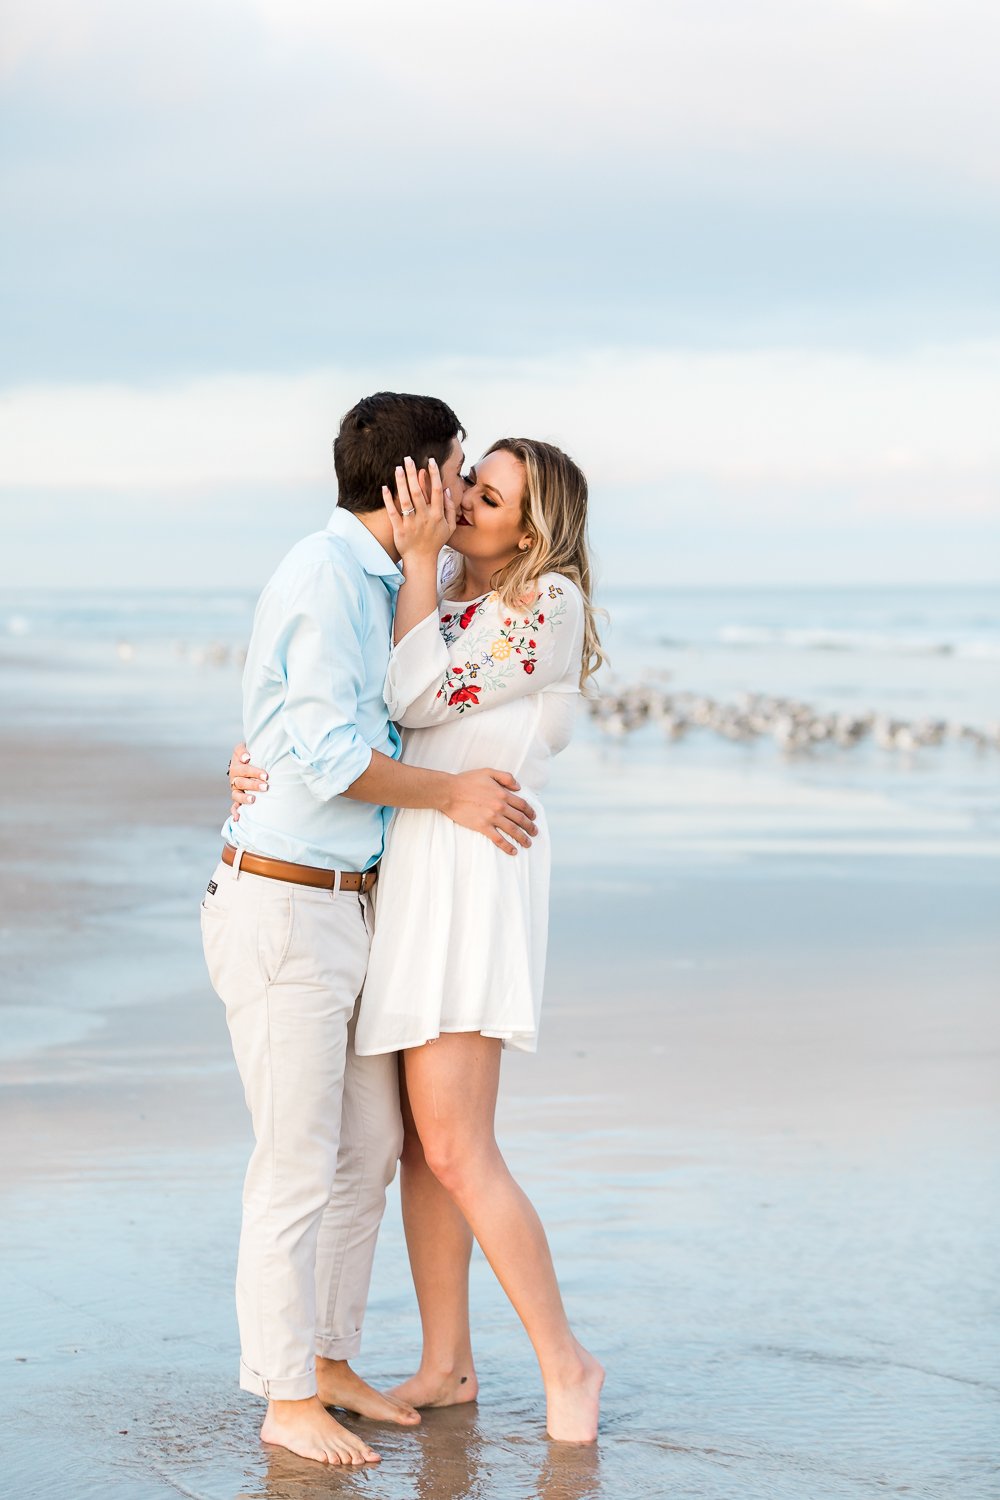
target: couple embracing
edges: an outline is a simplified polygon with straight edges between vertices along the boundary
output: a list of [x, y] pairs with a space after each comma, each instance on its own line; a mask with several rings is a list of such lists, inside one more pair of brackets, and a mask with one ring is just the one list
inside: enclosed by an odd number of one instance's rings
[[[576, 1443], [595, 1440], [603, 1369], [570, 1331], [541, 1221], [506, 1166], [493, 1134], [502, 1047], [535, 1051], [547, 938], [549, 847], [540, 791], [551, 757], [567, 745], [582, 684], [602, 659], [590, 599], [586, 477], [564, 453], [543, 441], [502, 439], [464, 476], [463, 429], [451, 408], [435, 398], [379, 392], [346, 414], [333, 447], [339, 500], [326, 528], [298, 543], [280, 564], [258, 601], [243, 681], [244, 740], [229, 767], [234, 802], [221, 859], [202, 902], [202, 932], [210, 977], [223, 1002], [256, 1139], [244, 1186], [237, 1284], [242, 1387], [268, 1400], [261, 1438], [323, 1463], [375, 1463], [379, 1454], [331, 1415], [330, 1407], [408, 1426], [420, 1421], [418, 1408], [470, 1401], [478, 1393], [469, 1332], [468, 1269], [474, 1236], [523, 1323], [542, 1370], [550, 1438]], [[419, 1370], [389, 1395], [375, 1391], [354, 1371], [385, 1194], [400, 1158], [404, 1225], [424, 1338]]]

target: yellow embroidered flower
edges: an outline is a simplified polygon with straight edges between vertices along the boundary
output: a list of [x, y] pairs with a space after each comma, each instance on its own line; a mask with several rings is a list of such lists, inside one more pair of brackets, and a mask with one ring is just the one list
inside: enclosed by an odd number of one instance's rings
[[490, 649], [490, 653], [495, 660], [505, 660], [510, 657], [512, 648], [508, 640], [500, 638], [493, 642]]

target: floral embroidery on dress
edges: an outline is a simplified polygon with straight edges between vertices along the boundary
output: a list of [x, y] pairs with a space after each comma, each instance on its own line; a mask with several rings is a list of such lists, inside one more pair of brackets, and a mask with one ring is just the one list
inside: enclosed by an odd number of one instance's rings
[[[502, 689], [519, 670], [528, 675], [535, 673], [538, 657], [540, 627], [547, 626], [550, 632], [561, 623], [566, 607], [563, 587], [551, 582], [541, 591], [528, 612], [504, 613], [498, 632], [488, 648], [478, 653], [472, 652], [465, 664], [452, 666], [435, 696], [445, 698], [448, 704], [462, 714], [470, 704], [478, 706], [481, 693]], [[452, 646], [478, 616], [498, 597], [494, 593], [465, 607], [461, 614], [451, 612], [440, 615], [441, 633], [446, 644]]]
[[469, 604], [460, 614], [455, 612], [445, 613], [440, 616], [440, 623], [441, 633], [446, 644], [450, 646], [457, 640], [459, 635], [466, 631], [477, 613], [481, 613], [495, 596], [491, 594]]

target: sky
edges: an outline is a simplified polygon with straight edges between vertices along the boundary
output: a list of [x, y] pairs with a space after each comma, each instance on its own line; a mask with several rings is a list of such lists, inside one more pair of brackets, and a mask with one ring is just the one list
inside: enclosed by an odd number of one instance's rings
[[468, 430], [471, 458], [501, 434], [528, 434], [559, 442], [587, 468], [600, 574], [613, 585], [988, 582], [1000, 575], [1000, 98], [995, 82], [1000, 16], [992, 0], [558, 0], [349, 4], [316, 0], [6, 0], [0, 51], [5, 229], [0, 246], [0, 585], [256, 587], [298, 535], [322, 525], [336, 498], [330, 447], [342, 411], [374, 388], [430, 391], [450, 401]]

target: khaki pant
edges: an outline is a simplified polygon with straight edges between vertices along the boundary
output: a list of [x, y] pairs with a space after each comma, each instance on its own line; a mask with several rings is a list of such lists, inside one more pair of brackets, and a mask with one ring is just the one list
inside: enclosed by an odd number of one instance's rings
[[241, 1344], [240, 1386], [271, 1399], [302, 1399], [316, 1394], [315, 1354], [342, 1359], [357, 1354], [386, 1188], [394, 1176], [402, 1137], [395, 1055], [357, 1058], [352, 1047], [357, 1001], [365, 975], [373, 920], [370, 896], [326, 891], [246, 874], [220, 862], [201, 906], [202, 934], [210, 978], [223, 1002], [256, 1141], [245, 1179], [236, 1295]]

